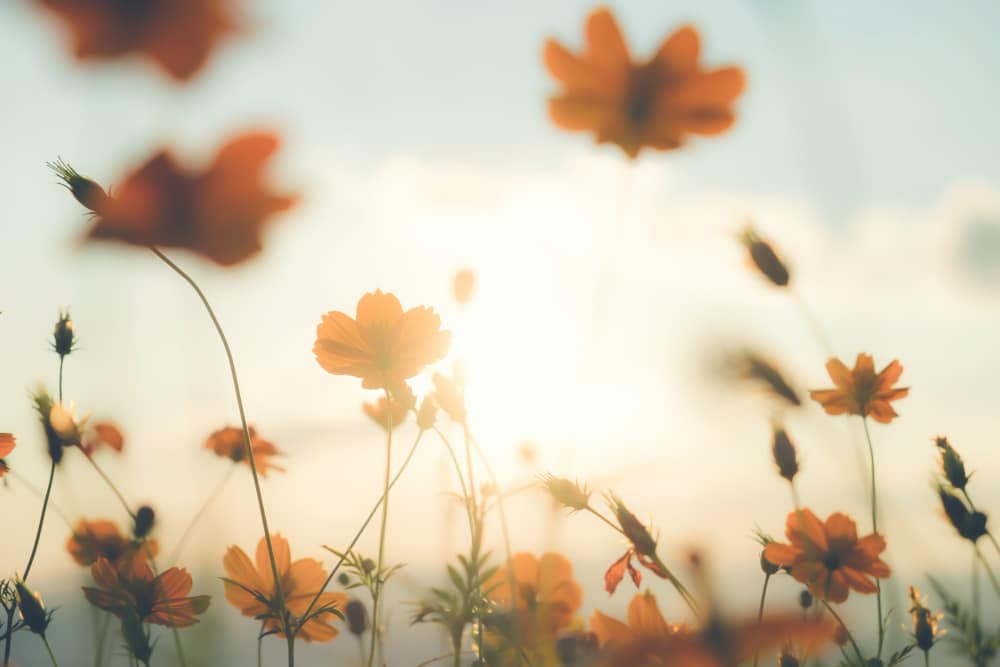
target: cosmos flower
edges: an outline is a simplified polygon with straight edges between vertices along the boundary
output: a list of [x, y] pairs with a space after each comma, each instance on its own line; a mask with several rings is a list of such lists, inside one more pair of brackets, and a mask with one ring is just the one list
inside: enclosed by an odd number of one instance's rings
[[559, 631], [569, 628], [582, 603], [582, 589], [574, 578], [572, 564], [567, 558], [557, 553], [549, 552], [538, 558], [529, 553], [515, 554], [512, 559], [512, 571], [517, 593], [512, 595], [507, 567], [500, 568], [484, 585], [490, 600], [501, 610], [516, 608], [519, 625], [519, 637], [530, 645], [556, 637]]
[[71, 537], [67, 540], [66, 548], [73, 560], [83, 567], [93, 565], [99, 558], [103, 558], [116, 565], [123, 559], [130, 558], [138, 553], [146, 557], [158, 555], [159, 545], [155, 540], [140, 541], [131, 539], [122, 533], [116, 524], [108, 520], [98, 520], [90, 521], [81, 518], [74, 527]]
[[[235, 462], [241, 462], [249, 466], [244, 435], [242, 428], [232, 427], [226, 427], [212, 433], [204, 444], [204, 448], [214, 451], [218, 456], [229, 459]], [[248, 430], [250, 435], [250, 441], [257, 470], [261, 476], [266, 476], [269, 470], [286, 471], [281, 467], [276, 465], [272, 462], [271, 458], [284, 455], [273, 443], [258, 436], [254, 427], [250, 426]]]
[[904, 369], [898, 360], [894, 360], [876, 375], [872, 355], [859, 353], [853, 369], [848, 369], [844, 363], [835, 358], [829, 359], [826, 365], [827, 370], [836, 387], [835, 389], [810, 391], [810, 396], [822, 405], [828, 414], [837, 415], [845, 413], [864, 417], [869, 416], [881, 423], [888, 423], [898, 416], [889, 402], [906, 397], [910, 388], [893, 388]]

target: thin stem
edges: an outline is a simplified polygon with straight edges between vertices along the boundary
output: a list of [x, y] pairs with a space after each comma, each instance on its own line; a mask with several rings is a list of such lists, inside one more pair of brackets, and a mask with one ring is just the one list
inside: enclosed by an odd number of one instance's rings
[[57, 660], [46, 636], [42, 633], [41, 637], [53, 666], [54, 667], [60, 667]]
[[[34, 495], [41, 499], [44, 499], [44, 492], [18, 473], [15, 469], [11, 469], [7, 474], [23, 486]], [[59, 507], [54, 500], [50, 499], [49, 506], [49, 510], [57, 515], [66, 525], [72, 532], [73, 524], [69, 518]]]
[[470, 536], [476, 535], [475, 518], [469, 499], [469, 493], [463, 475], [461, 465], [452, 445], [448, 439], [438, 427], [434, 426], [433, 428], [444, 445], [453, 463], [461, 490], [469, 525]]
[[86, 451], [78, 444], [76, 446], [80, 451], [116, 497], [122, 506], [132, 519], [135, 520], [135, 514], [126, 500], [120, 491], [110, 478]]
[[47, 486], [44, 498], [33, 544], [27, 564], [24, 571], [23, 579], [27, 580], [35, 559], [41, 536], [51, 493], [56, 467], [56, 461], [53, 459], [50, 466], [50, 472]]
[[176, 563], [183, 549], [195, 526], [208, 509], [223, 490], [237, 467], [238, 463], [234, 462], [230, 466], [225, 474], [217, 485], [209, 495], [186, 527], [173, 552], [168, 560], [171, 563]]
[[974, 549], [971, 571], [971, 574], [973, 609], [977, 618], [979, 616], [980, 608], [980, 594], [978, 580], [979, 580], [978, 573], [979, 556], [978, 549]]
[[263, 635], [259, 634], [257, 642], [257, 667], [262, 667], [262, 645]]
[[817, 598], [841, 626], [845, 632], [855, 651], [861, 664], [866, 664], [866, 662], [861, 651], [852, 634], [842, 619], [827, 601]]
[[102, 617], [98, 636], [98, 640], [95, 651], [95, 667], [102, 667], [104, 660], [104, 650], [111, 617], [111, 613], [100, 612]]
[[[874, 450], [869, 430], [867, 417], [862, 417], [863, 425], [869, 452], [870, 462], [871, 506], [873, 533], [878, 533], [878, 525], [877, 520], [878, 514], [875, 459]], [[880, 580], [876, 578], [877, 596], [878, 645], [877, 656], [881, 660], [885, 634], [882, 609], [882, 593]]]
[[798, 291], [792, 287], [788, 289], [798, 307], [803, 318], [818, 344], [829, 357], [835, 357], [834, 349], [813, 311]]
[[289, 667], [294, 665], [294, 635], [290, 630], [284, 595], [278, 570], [259, 479], [237, 373], [230, 345], [223, 329], [207, 298], [195, 280], [154, 246], [149, 246], [150, 250], [185, 281], [190, 285], [200, 299], [218, 334], [226, 355], [240, 416], [246, 446], [247, 456], [251, 469], [260, 516], [267, 548], [270, 567], [275, 587], [276, 602], [281, 612], [282, 623], [288, 645]]
[[924, 651], [924, 657], [925, 667], [930, 667], [929, 655], [929, 651]]
[[[376, 575], [373, 600], [372, 624], [368, 663], [368, 667], [372, 667], [378, 636], [381, 632], [378, 613], [384, 585], [382, 578], [382, 572], [388, 516], [390, 483], [391, 483], [391, 456], [392, 434], [393, 429], [391, 403], [392, 399], [387, 385], [385, 389], [386, 409], [386, 459], [380, 533], [375, 574]], [[381, 655], [383, 665], [385, 656]]]
[[[765, 604], [769, 581], [771, 577], [770, 573], [765, 573], [765, 577], [762, 589], [757, 618], [757, 625], [761, 625]], [[753, 664], [756, 667], [759, 663], [759, 654], [755, 653]]]
[[1000, 583], [989, 564], [979, 550], [978, 546], [974, 547], [976, 554], [983, 566], [983, 568], [987, 574], [996, 593], [1000, 596]]

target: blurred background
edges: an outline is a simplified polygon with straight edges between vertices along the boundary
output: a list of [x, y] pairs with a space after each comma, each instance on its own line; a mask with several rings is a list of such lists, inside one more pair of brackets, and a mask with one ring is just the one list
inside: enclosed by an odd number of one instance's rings
[[[878, 368], [899, 357], [910, 392], [891, 426], [874, 426], [889, 561], [898, 577], [891, 632], [907, 621], [903, 586], [938, 575], [968, 599], [969, 553], [942, 516], [932, 486], [935, 435], [947, 434], [973, 471], [976, 505], [1000, 509], [1000, 458], [995, 457], [1000, 281], [1000, 135], [996, 129], [1000, 56], [995, 39], [1000, 6], [987, 0], [961, 3], [635, 0], [611, 4], [636, 55], [647, 56], [677, 25], [691, 21], [701, 30], [707, 64], [740, 64], [749, 75], [732, 132], [628, 163], [618, 150], [555, 129], [547, 119], [544, 100], [553, 89], [540, 60], [546, 36], [577, 47], [588, 2], [248, 2], [252, 33], [226, 43], [191, 84], [173, 85], [142, 59], [82, 66], [71, 61], [62, 26], [31, 1], [0, 3], [3, 235], [0, 251], [0, 428], [19, 438], [10, 465], [37, 488], [45, 485], [48, 463], [28, 392], [41, 383], [55, 390], [58, 359], [47, 342], [60, 308], [70, 307], [81, 346], [66, 362], [65, 392], [83, 411], [121, 424], [127, 452], [99, 460], [129, 500], [157, 507], [161, 541], [168, 551], [229, 466], [201, 447], [209, 432], [239, 422], [224, 355], [192, 290], [149, 254], [130, 247], [80, 244], [87, 219], [44, 164], [60, 155], [86, 175], [112, 185], [160, 146], [171, 145], [187, 164], [204, 164], [224, 139], [245, 128], [274, 128], [285, 140], [272, 176], [279, 189], [301, 193], [302, 204], [271, 226], [260, 258], [228, 271], [181, 252], [168, 253], [201, 281], [233, 344], [251, 424], [286, 452], [287, 475], [271, 475], [263, 486], [273, 527], [291, 540], [293, 557], [325, 557], [321, 544], [344, 548], [379, 495], [384, 457], [383, 432], [360, 411], [375, 396], [354, 379], [327, 375], [311, 356], [316, 324], [329, 309], [352, 313], [360, 295], [378, 288], [395, 293], [405, 306], [435, 306], [454, 335], [453, 354], [468, 367], [470, 422], [505, 485], [518, 488], [546, 471], [617, 491], [638, 515], [654, 517], [666, 561], [680, 566], [693, 546], [706, 553], [720, 598], [736, 613], [753, 613], [761, 582], [754, 526], [780, 537], [791, 500], [769, 457], [771, 404], [719, 380], [716, 363], [723, 352], [751, 343], [782, 364], [799, 389], [829, 387], [823, 350], [797, 302], [751, 272], [737, 234], [750, 219], [788, 261], [799, 294], [842, 359], [872, 352]], [[390, 664], [415, 664], [444, 651], [435, 627], [408, 626], [408, 607], [467, 543], [441, 443], [428, 438], [394, 493], [388, 542], [389, 560], [408, 564], [392, 585]], [[188, 641], [210, 638], [191, 663], [249, 664], [257, 630], [222, 598], [221, 557], [229, 543], [253, 549], [261, 534], [249, 472], [240, 468], [197, 528], [182, 560], [195, 574], [195, 592], [213, 594], [213, 608]], [[812, 403], [786, 417], [802, 461], [800, 493], [817, 514], [846, 511], [867, 528], [859, 419], [831, 418]], [[585, 591], [583, 619], [596, 608], [619, 615], [632, 595], [628, 582], [609, 600], [600, 575], [624, 547], [607, 529], [586, 516], [562, 517], [540, 491], [528, 489], [511, 499], [515, 551], [557, 550], [571, 557]], [[56, 653], [90, 655], [91, 611], [77, 590], [90, 576], [65, 553], [68, 525], [54, 512], [46, 525], [33, 578], [57, 613]], [[67, 518], [127, 518], [86, 462], [71, 453], [55, 479], [54, 503]], [[23, 568], [41, 500], [9, 476], [0, 490], [0, 574]], [[358, 648], [346, 634], [330, 645], [301, 647], [304, 664], [349, 664]], [[472, 300], [462, 308], [451, 297], [452, 276], [466, 267], [478, 276]], [[659, 581], [647, 578], [669, 620], [684, 620], [683, 604]], [[25, 633], [14, 645], [20, 664], [37, 664], [41, 644]], [[771, 589], [774, 606], [793, 606], [799, 587], [784, 578]], [[845, 616], [866, 623], [872, 600], [852, 599]], [[400, 458], [417, 432], [411, 421], [396, 433]], [[359, 546], [373, 555], [378, 531], [370, 530]], [[267, 655], [282, 656], [281, 642], [271, 639]]]

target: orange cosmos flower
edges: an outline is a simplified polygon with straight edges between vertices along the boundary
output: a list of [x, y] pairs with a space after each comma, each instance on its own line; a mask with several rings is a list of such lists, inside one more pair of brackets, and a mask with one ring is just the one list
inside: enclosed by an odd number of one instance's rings
[[490, 599], [502, 610], [509, 610], [515, 605], [520, 628], [519, 638], [533, 645], [540, 639], [553, 639], [559, 631], [568, 628], [582, 603], [582, 589], [573, 576], [573, 568], [569, 560], [560, 554], [549, 552], [538, 558], [528, 553], [519, 553], [512, 557], [513, 575], [517, 593], [512, 596], [507, 567], [500, 568], [484, 585]]
[[440, 330], [441, 323], [438, 315], [430, 308], [419, 306], [404, 312], [397, 298], [392, 294], [378, 290], [364, 295], [358, 302], [355, 319], [340, 311], [332, 311], [325, 314], [317, 328], [317, 338], [313, 350], [319, 364], [328, 372], [339, 375], [349, 375], [362, 378], [364, 389], [386, 388], [399, 393], [404, 381], [416, 375], [426, 366], [445, 357], [450, 345], [450, 332]]
[[828, 414], [837, 415], [846, 413], [863, 417], [868, 416], [881, 423], [888, 423], [898, 416], [889, 402], [907, 397], [910, 388], [893, 388], [904, 369], [898, 360], [894, 360], [876, 375], [872, 356], [862, 353], [857, 356], [854, 368], [849, 370], [843, 362], [836, 358], [829, 359], [825, 367], [837, 388], [833, 389], [810, 391], [810, 396], [822, 405]]
[[156, 540], [147, 540], [143, 542], [126, 537], [113, 522], [106, 520], [88, 521], [81, 518], [73, 528], [73, 532], [65, 547], [75, 562], [83, 566], [89, 566], [95, 563], [99, 558], [103, 558], [114, 564], [137, 553], [147, 558], [158, 554], [159, 548]]
[[[367, 402], [363, 403], [362, 408], [364, 413], [385, 430], [388, 422], [389, 403], [384, 396], [373, 402]], [[406, 418], [409, 410], [405, 404], [393, 398], [391, 402], [391, 422], [393, 430], [399, 426]]]
[[627, 624], [610, 617], [596, 610], [590, 620], [590, 629], [596, 635], [600, 645], [615, 644], [623, 646], [645, 639], [658, 639], [688, 631], [682, 626], [668, 624], [659, 610], [655, 596], [650, 591], [634, 596], [629, 605], [627, 613]]
[[[249, 466], [243, 429], [236, 427], [226, 427], [212, 433], [205, 442], [204, 447], [212, 450], [220, 457], [228, 458], [234, 462], [242, 462]], [[261, 476], [266, 476], [269, 470], [273, 469], [285, 473], [285, 468], [276, 465], [271, 461], [272, 457], [284, 455], [273, 443], [258, 436], [254, 427], [250, 425], [248, 429], [250, 436], [250, 441], [257, 469]]]
[[[252, 132], [237, 136], [222, 146], [210, 166], [203, 170], [191, 170], [180, 167], [170, 152], [162, 150], [126, 178], [111, 196], [89, 196], [82, 200], [95, 214], [95, 221], [87, 236], [92, 239], [109, 239], [137, 245], [182, 248], [198, 253], [223, 266], [235, 265], [256, 255], [262, 248], [262, 230], [270, 217], [293, 206], [297, 198], [273, 193], [263, 184], [263, 173], [268, 161], [278, 148], [279, 138], [272, 133]], [[65, 164], [54, 167], [72, 191], [86, 180]]]
[[561, 85], [561, 92], [549, 100], [549, 114], [555, 124], [566, 130], [593, 132], [598, 143], [615, 143], [631, 158], [635, 158], [643, 147], [665, 150], [681, 147], [689, 134], [710, 135], [720, 134], [731, 127], [735, 119], [732, 105], [744, 89], [744, 72], [735, 66], [706, 71], [699, 64], [700, 41], [698, 33], [691, 25], [680, 28], [663, 43], [651, 59], [644, 63], [632, 62], [626, 43], [612, 14], [606, 7], [590, 13], [585, 26], [585, 47], [582, 53], [574, 54], [554, 40], [547, 40], [544, 50], [544, 62], [549, 72]]
[[176, 80], [188, 79], [203, 66], [216, 43], [223, 37], [238, 30], [240, 25], [228, 0], [143, 0], [139, 1], [103, 0], [38, 0], [41, 5], [55, 13], [71, 32], [75, 57], [79, 60], [120, 57], [126, 54], [138, 53], [150, 58]]
[[91, 573], [98, 588], [83, 587], [84, 594], [92, 604], [122, 618], [131, 613], [135, 613], [140, 621], [176, 628], [188, 627], [198, 622], [196, 617], [208, 609], [210, 596], [186, 597], [192, 586], [191, 576], [185, 569], [172, 567], [156, 577], [143, 557], [123, 558], [116, 566], [104, 558], [98, 558], [91, 568]]
[[[224, 581], [226, 599], [245, 616], [262, 620], [266, 631], [274, 631], [280, 638], [285, 636], [281, 628], [280, 609], [275, 596], [274, 583], [265, 539], [261, 539], [256, 549], [256, 565], [238, 546], [229, 546], [222, 563], [228, 576]], [[311, 558], [300, 559], [292, 562], [288, 542], [278, 534], [272, 536], [272, 542], [286, 607], [295, 617], [305, 614], [317, 591], [321, 589], [327, 575], [319, 561]], [[331, 625], [334, 616], [327, 611], [312, 617], [302, 625], [296, 636], [311, 642], [327, 642], [338, 636], [338, 630]], [[346, 594], [338, 592], [323, 592], [311, 611], [336, 609], [343, 610], [347, 601]]]
[[123, 450], [124, 446], [124, 436], [118, 427], [114, 423], [108, 422], [99, 422], [91, 426], [91, 433], [82, 445], [83, 451], [87, 456], [91, 456], [102, 448], [108, 447], [115, 452], [120, 454]]
[[16, 439], [11, 433], [0, 433], [0, 478], [10, 469], [3, 458], [7, 456], [12, 452], [16, 445]]
[[463, 269], [456, 272], [453, 279], [453, 296], [456, 302], [461, 305], [465, 305], [470, 301], [476, 282], [476, 273], [470, 269]]
[[814, 596], [836, 603], [845, 602], [850, 590], [865, 594], [876, 593], [877, 587], [870, 577], [885, 578], [890, 577], [890, 567], [878, 558], [887, 546], [884, 538], [876, 533], [859, 538], [855, 522], [843, 513], [833, 513], [822, 523], [809, 508], [790, 512], [786, 524], [786, 535], [791, 545], [773, 542], [765, 546], [764, 557], [775, 565], [789, 567], [792, 577], [806, 585]]

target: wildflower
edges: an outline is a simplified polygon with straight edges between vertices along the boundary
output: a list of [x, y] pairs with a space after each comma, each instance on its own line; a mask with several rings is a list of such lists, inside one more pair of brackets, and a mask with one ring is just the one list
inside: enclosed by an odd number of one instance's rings
[[81, 448], [87, 456], [91, 456], [97, 451], [103, 448], [108, 448], [119, 454], [123, 451], [125, 442], [123, 434], [117, 425], [111, 422], [99, 422], [92, 425], [90, 429], [89, 437], [85, 438]]
[[[256, 565], [240, 547], [229, 546], [222, 563], [228, 576], [224, 581], [226, 599], [245, 616], [261, 620], [265, 631], [276, 633], [280, 638], [285, 636], [265, 539], [261, 539], [256, 549]], [[279, 535], [272, 535], [272, 542], [286, 608], [293, 616], [303, 616], [327, 577], [320, 561], [310, 558], [292, 561], [288, 542]], [[347, 595], [339, 592], [325, 592], [320, 594], [308, 620], [303, 623], [296, 636], [310, 642], [326, 642], [335, 638], [339, 631], [330, 624], [332, 617], [347, 604]]]
[[432, 378], [435, 389], [433, 395], [436, 402], [443, 411], [454, 421], [465, 425], [467, 417], [464, 396], [464, 384], [456, 378], [451, 378], [441, 373], [434, 373]]
[[574, 511], [583, 510], [589, 508], [589, 501], [590, 493], [586, 487], [577, 482], [573, 482], [565, 478], [558, 478], [550, 474], [544, 474], [541, 478], [542, 483], [557, 503]]
[[182, 81], [190, 78], [204, 65], [219, 39], [239, 30], [240, 24], [229, 0], [144, 0], [140, 2], [122, 2], [118, 0], [38, 0], [41, 5], [58, 16], [71, 33], [74, 54], [77, 60], [116, 58], [128, 54], [140, 54], [151, 59], [175, 80]]
[[590, 620], [590, 628], [595, 634], [601, 647], [610, 644], [626, 645], [642, 639], [655, 639], [668, 637], [689, 630], [681, 626], [668, 624], [659, 610], [655, 596], [647, 590], [645, 593], [635, 595], [629, 605], [627, 613], [627, 623], [616, 620], [596, 610]]
[[968, 509], [963, 501], [943, 488], [939, 488], [939, 495], [946, 515], [949, 520], [960, 536], [974, 543], [981, 537], [989, 533], [986, 527], [987, 517], [983, 512]]
[[161, 150], [130, 175], [99, 208], [87, 236], [91, 239], [108, 239], [136, 245], [181, 248], [197, 253], [223, 266], [231, 266], [250, 259], [262, 249], [262, 229], [273, 215], [291, 208], [297, 197], [274, 194], [265, 187], [262, 177], [264, 169], [279, 145], [278, 136], [264, 132], [249, 132], [235, 137], [222, 146], [209, 167], [200, 171], [182, 168], [168, 150]]
[[964, 490], [969, 480], [970, 476], [967, 472], [963, 460], [956, 450], [952, 447], [946, 437], [940, 436], [935, 439], [935, 445], [939, 450], [941, 458], [940, 462], [942, 473], [950, 485], [957, 490]]
[[519, 637], [529, 645], [534, 645], [555, 639], [559, 631], [569, 628], [582, 603], [582, 589], [574, 579], [572, 565], [568, 559], [558, 553], [548, 552], [538, 558], [528, 553], [520, 553], [513, 556], [511, 564], [516, 593], [512, 595], [508, 569], [503, 567], [496, 571], [483, 587], [491, 601], [503, 612], [516, 608], [520, 628]]
[[83, 567], [93, 565], [99, 558], [103, 558], [116, 565], [123, 559], [132, 557], [138, 552], [145, 556], [156, 556], [160, 550], [156, 540], [146, 540], [142, 542], [127, 538], [111, 520], [99, 520], [89, 521], [81, 518], [75, 525], [71, 536], [66, 543], [66, 548], [73, 560]]
[[9, 470], [9, 466], [4, 459], [13, 451], [16, 445], [16, 439], [11, 433], [0, 433], [0, 477], [3, 477], [5, 473]]
[[421, 305], [404, 312], [397, 298], [393, 294], [377, 291], [363, 295], [357, 305], [355, 319], [340, 311], [331, 311], [325, 314], [317, 328], [317, 338], [313, 350], [318, 363], [328, 372], [338, 375], [350, 375], [363, 379], [363, 388], [398, 388], [407, 379], [416, 375], [426, 366], [444, 357], [450, 345], [450, 332], [440, 330], [440, 317], [431, 309]]
[[609, 495], [609, 503], [618, 521], [623, 534], [632, 544], [637, 554], [651, 558], [656, 556], [656, 541], [651, 534], [647, 526], [640, 522], [636, 516], [628, 509], [621, 500], [613, 495]]
[[432, 395], [424, 396], [416, 417], [418, 426], [422, 430], [427, 430], [433, 428], [436, 421], [437, 409], [437, 404]]
[[[212, 450], [220, 457], [228, 458], [234, 462], [243, 462], [249, 466], [245, 437], [242, 428], [232, 427], [226, 427], [212, 433], [205, 442], [204, 447]], [[285, 472], [284, 468], [276, 465], [270, 460], [274, 457], [284, 455], [274, 444], [258, 436], [254, 427], [250, 426], [248, 430], [256, 467], [261, 476], [266, 476], [270, 469]]]
[[938, 623], [944, 614], [933, 614], [927, 606], [926, 598], [922, 598], [918, 589], [911, 585], [908, 590], [911, 603], [910, 612], [912, 619], [912, 631], [911, 635], [917, 647], [927, 654], [939, 638], [946, 632], [938, 627]]
[[145, 558], [134, 556], [122, 559], [115, 565], [105, 558], [98, 558], [91, 568], [91, 573], [98, 588], [83, 587], [84, 594], [90, 603], [123, 619], [133, 614], [142, 622], [178, 628], [188, 627], [198, 622], [196, 617], [206, 611], [210, 602], [209, 596], [186, 597], [192, 586], [191, 576], [185, 569], [173, 567], [155, 577]]
[[774, 284], [779, 287], [784, 287], [789, 284], [790, 276], [787, 268], [770, 245], [759, 236], [753, 228], [749, 226], [742, 235], [742, 241], [749, 253], [751, 260], [758, 270]]
[[795, 447], [787, 435], [784, 429], [775, 428], [774, 432], [772, 450], [775, 462], [781, 477], [785, 478], [788, 482], [793, 482], [799, 470]]
[[874, 371], [873, 359], [870, 355], [859, 353], [853, 369], [848, 369], [839, 359], [831, 358], [826, 365], [827, 370], [836, 387], [835, 389], [810, 391], [811, 398], [821, 404], [828, 414], [837, 415], [846, 413], [863, 417], [869, 416], [881, 423], [889, 423], [898, 415], [889, 403], [908, 396], [909, 388], [893, 388], [904, 369], [898, 360], [894, 360], [876, 375]]
[[585, 26], [586, 46], [581, 54], [573, 54], [555, 40], [547, 40], [544, 50], [544, 62], [549, 72], [561, 85], [560, 92], [549, 100], [549, 115], [556, 125], [566, 130], [593, 132], [597, 143], [615, 143], [631, 158], [635, 158], [644, 147], [660, 150], [680, 148], [690, 134], [718, 135], [730, 128], [735, 120], [732, 105], [744, 89], [744, 74], [737, 66], [705, 71], [699, 64], [700, 38], [695, 28], [685, 25], [664, 41], [653, 57], [645, 63], [631, 62], [629, 52], [616, 21], [608, 9], [602, 8], [590, 13]]
[[58, 464], [62, 459], [65, 447], [79, 445], [82, 430], [88, 419], [87, 415], [78, 421], [75, 415], [75, 405], [71, 402], [65, 406], [57, 402], [43, 389], [39, 389], [33, 396], [33, 401], [45, 434], [49, 454], [53, 461]]
[[391, 404], [391, 425], [394, 430], [397, 427], [405, 420], [408, 413], [407, 407], [402, 403], [393, 398], [390, 403], [383, 395], [374, 402], [365, 402], [362, 406], [363, 412], [384, 430], [388, 430], [390, 406]]
[[456, 302], [461, 305], [467, 304], [470, 300], [475, 286], [476, 280], [475, 272], [469, 269], [462, 269], [455, 273], [453, 281], [453, 295]]
[[344, 608], [344, 614], [349, 631], [356, 636], [362, 636], [369, 626], [369, 622], [367, 610], [363, 602], [355, 598], [351, 598], [346, 604]]
[[876, 592], [877, 586], [869, 577], [886, 578], [890, 573], [889, 566], [878, 558], [887, 546], [881, 535], [875, 533], [859, 538], [854, 521], [843, 513], [833, 513], [822, 523], [809, 508], [790, 512], [786, 524], [786, 536], [791, 544], [771, 543], [765, 547], [765, 555], [768, 560], [781, 566], [789, 567], [791, 576], [808, 587], [809, 591], [815, 596], [828, 601], [838, 603], [845, 601], [850, 590], [866, 594]]
[[61, 357], [69, 355], [75, 348], [77, 340], [75, 336], [75, 328], [68, 311], [60, 313], [59, 318], [54, 328], [52, 347], [55, 352]]
[[15, 587], [18, 608], [23, 624], [33, 633], [44, 637], [53, 612], [46, 611], [43, 601], [39, 593], [30, 590], [22, 579], [17, 578], [15, 582]]

